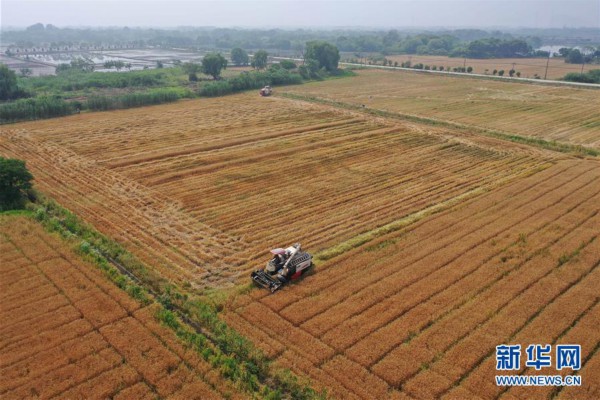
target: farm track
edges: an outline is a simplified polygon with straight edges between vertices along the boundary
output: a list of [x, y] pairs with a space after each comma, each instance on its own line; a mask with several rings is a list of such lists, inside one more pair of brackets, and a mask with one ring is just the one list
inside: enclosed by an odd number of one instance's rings
[[358, 78], [333, 80], [323, 83], [285, 88], [289, 93], [319, 97], [390, 112], [397, 112], [463, 124], [531, 137], [600, 149], [600, 138], [597, 133], [600, 128], [600, 116], [594, 111], [600, 107], [600, 93], [593, 89], [543, 87], [518, 83], [488, 81], [397, 71], [367, 70], [357, 72]]
[[[585, 324], [587, 314], [597, 301], [599, 249], [600, 213], [600, 167], [597, 162], [564, 161], [549, 169], [501, 188], [425, 220], [403, 231], [390, 234], [328, 262], [314, 275], [285, 291], [287, 296], [266, 296], [261, 292], [236, 299], [225, 318], [265, 348], [273, 347], [271, 354], [283, 364], [312, 377], [333, 390], [337, 396], [364, 398], [395, 396], [393, 391], [416, 398], [429, 398], [447, 395], [451, 398], [477, 394], [485, 398], [493, 398], [500, 394], [476, 389], [485, 380], [484, 387], [492, 387], [493, 380], [491, 352], [499, 342], [552, 342], [569, 331], [575, 320]], [[298, 338], [302, 346], [275, 339], [292, 336]], [[562, 264], [558, 262], [563, 254], [571, 254], [577, 250], [578, 254]], [[552, 324], [559, 311], [573, 316]], [[549, 325], [553, 328], [540, 331], [540, 327]], [[573, 302], [578, 295], [584, 302]]]
[[[159, 325], [153, 318], [153, 306], [143, 307], [105, 279], [95, 267], [79, 259], [56, 238], [48, 234], [35, 221], [22, 217], [0, 217], [1, 232], [0, 243], [4, 252], [0, 253], [0, 271], [5, 277], [14, 278], [0, 281], [1, 289], [4, 298], [0, 312], [3, 321], [0, 342], [0, 396], [4, 399], [33, 397], [48, 398], [78, 398], [91, 396], [117, 398], [153, 398], [157, 397], [219, 399], [228, 396], [237, 399], [245, 398], [217, 374], [211, 371], [212, 367], [192, 350], [183, 347], [170, 330]], [[35, 299], [36, 291], [24, 290], [24, 283], [33, 279], [37, 280], [38, 288], [47, 290], [41, 302]], [[17, 274], [23, 267], [29, 273], [25, 276]]]

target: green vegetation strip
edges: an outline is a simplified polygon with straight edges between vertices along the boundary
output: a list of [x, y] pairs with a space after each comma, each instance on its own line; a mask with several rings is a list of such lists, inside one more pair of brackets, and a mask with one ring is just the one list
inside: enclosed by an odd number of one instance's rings
[[464, 131], [475, 132], [482, 134], [486, 136], [522, 144], [530, 145], [548, 150], [580, 156], [591, 156], [596, 157], [600, 156], [600, 150], [598, 150], [579, 145], [574, 145], [530, 137], [506, 133], [474, 126], [466, 125], [448, 121], [444, 121], [426, 117], [375, 109], [338, 101], [331, 100], [313, 96], [308, 96], [285, 92], [277, 95], [291, 99], [312, 102], [365, 113], [381, 117], [400, 119], [435, 126], [447, 127]]
[[218, 317], [219, 306], [207, 296], [186, 293], [176, 286], [145, 266], [117, 243], [96, 231], [73, 214], [56, 203], [38, 194], [36, 203], [29, 203], [27, 211], [8, 211], [0, 214], [7, 215], [26, 215], [34, 218], [42, 224], [48, 231], [57, 233], [73, 245], [78, 254], [97, 265], [110, 280], [132, 297], [145, 304], [157, 303], [158, 309], [156, 316], [157, 320], [174, 331], [181, 340], [195, 350], [238, 389], [247, 393], [253, 398], [266, 399], [325, 399], [328, 395], [324, 392], [318, 393], [302, 380], [288, 370], [272, 366], [270, 360], [247, 339], [231, 328]]
[[72, 71], [60, 73], [56, 76], [33, 77], [20, 79], [24, 92], [33, 97], [0, 103], [0, 124], [65, 116], [84, 111], [105, 111], [130, 108], [174, 102], [184, 98], [215, 97], [261, 88], [267, 85], [287, 85], [300, 84], [307, 81], [328, 79], [355, 75], [352, 71], [342, 70], [327, 72], [309, 73], [300, 68], [295, 71], [272, 67], [264, 71], [246, 71], [232, 77], [217, 80], [189, 82], [181, 67], [146, 71], [114, 72], [109, 73]]

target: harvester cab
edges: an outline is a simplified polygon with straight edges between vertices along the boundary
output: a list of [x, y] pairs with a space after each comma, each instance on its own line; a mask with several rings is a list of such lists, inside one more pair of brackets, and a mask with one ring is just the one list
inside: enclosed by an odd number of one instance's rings
[[264, 269], [258, 270], [251, 273], [251, 277], [256, 284], [274, 292], [290, 281], [298, 278], [306, 272], [312, 265], [312, 255], [301, 250], [301, 244], [297, 243], [287, 248], [277, 248], [270, 251], [273, 256], [267, 263]]

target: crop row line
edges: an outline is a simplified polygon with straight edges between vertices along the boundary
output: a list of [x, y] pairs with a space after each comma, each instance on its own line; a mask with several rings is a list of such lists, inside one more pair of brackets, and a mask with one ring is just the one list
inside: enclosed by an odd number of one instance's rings
[[[480, 329], [489, 321], [497, 315], [536, 284], [545, 278], [556, 272], [561, 266], [557, 263], [556, 267], [550, 269], [532, 282], [530, 282], [514, 296], [509, 299], [496, 309], [494, 313], [487, 316], [484, 320], [480, 322], [475, 330], [471, 331], [470, 336], [474, 332]], [[536, 252], [536, 254], [540, 254], [545, 249], [557, 243], [561, 239], [565, 237], [586, 222], [582, 219], [574, 228], [558, 239], [553, 241], [543, 249]], [[467, 339], [468, 336], [456, 338], [450, 345], [445, 347], [441, 352], [445, 353]], [[492, 349], [483, 357], [481, 357], [475, 365], [470, 367], [461, 377], [467, 377], [472, 371], [478, 365], [487, 357], [492, 353]], [[403, 379], [401, 385], [418, 375], [420, 371], [417, 370], [416, 372], [409, 374], [407, 378]], [[577, 282], [583, 277], [588, 275], [599, 264], [597, 264], [585, 272], [582, 276], [578, 277]], [[520, 269], [523, 264], [517, 268], [511, 270], [506, 276], [514, 273]], [[512, 333], [515, 334], [519, 332], [525, 324], [523, 324]], [[553, 295], [552, 300], [556, 299], [559, 295]], [[590, 218], [599, 213], [595, 211]], [[533, 256], [528, 257], [529, 261]], [[572, 283], [568, 285], [570, 287]]]
[[[580, 313], [577, 316], [573, 322], [552, 339], [551, 344], [556, 345], [560, 339], [566, 335], [570, 331], [585, 317], [590, 313], [590, 311], [600, 304], [600, 296], [588, 306]], [[506, 386], [501, 389], [495, 397], [495, 399], [499, 399], [503, 394], [510, 390], [510, 386]], [[531, 368], [524, 368], [518, 372], [518, 375], [524, 375], [526, 372], [534, 370]], [[509, 341], [514, 339], [517, 335], [515, 333]], [[554, 388], [551, 392], [555, 392]], [[461, 382], [467, 378], [465, 377]], [[531, 320], [527, 322], [531, 322]], [[490, 357], [487, 358], [490, 359]]]
[[[556, 294], [551, 297], [543, 306], [536, 310], [534, 314], [530, 318], [508, 337], [507, 342], [510, 343], [518, 334], [521, 331], [534, 319], [542, 313], [547, 306], [555, 301], [576, 285], [593, 272], [596, 268], [600, 266], [600, 260], [588, 270], [568, 285], [563, 288]], [[495, 349], [492, 349], [478, 359], [458, 380], [453, 383], [453, 386], [458, 386], [462, 382], [469, 377], [471, 373], [487, 359], [489, 359], [495, 353]], [[543, 276], [540, 280], [555, 272], [555, 268]], [[448, 387], [441, 395], [442, 396], [450, 390]], [[587, 245], [597, 238], [594, 236], [592, 240], [588, 241]], [[556, 268], [560, 268], [560, 263]]]
[[[493, 237], [497, 237], [511, 229], [523, 223], [523, 221], [530, 219], [534, 219], [536, 215], [542, 215], [549, 208], [561, 203], [564, 197], [544, 208], [524, 217], [517, 222], [504, 228], [500, 231], [491, 233], [468, 249], [450, 260], [447, 260], [443, 265], [419, 279], [414, 281], [407, 282], [397, 290], [390, 294], [386, 293], [385, 298], [387, 299], [399, 296], [402, 291], [411, 286], [417, 283], [427, 279], [434, 273], [442, 270], [450, 265], [460, 257], [468, 256], [469, 251], [479, 246]], [[467, 276], [481, 268], [491, 260], [512, 246], [519, 244], [518, 240], [504, 248], [500, 249], [488, 255], [473, 268], [464, 272], [463, 276], [458, 276], [455, 280], [444, 285], [443, 292]], [[397, 318], [402, 315], [439, 294], [441, 292], [434, 292], [428, 297], [417, 302], [398, 315], [390, 316], [389, 323], [393, 318]], [[346, 320], [363, 313], [369, 308], [359, 310], [348, 316]], [[538, 230], [542, 230], [555, 221], [547, 221], [542, 225], [534, 229]], [[334, 325], [320, 334], [325, 334], [339, 325]], [[561, 217], [567, 214], [575, 208], [574, 206], [558, 217]], [[598, 193], [580, 201], [585, 202]], [[378, 302], [374, 301], [371, 307], [376, 307]], [[386, 324], [382, 324], [379, 329], [383, 328]], [[532, 233], [525, 235], [529, 237]], [[361, 337], [367, 336], [370, 332]], [[491, 222], [488, 226], [495, 222]], [[478, 230], [482, 229], [481, 226]]]
[[[598, 341], [598, 342], [594, 348], [590, 353], [588, 357], [585, 358], [582, 362], [581, 369], [583, 370], [592, 359], [598, 354], [600, 354], [600, 341]], [[558, 397], [559, 397], [560, 393], [566, 388], [564, 387], [556, 387], [551, 393], [549, 397], [550, 399], [554, 399]], [[575, 372], [576, 375], [580, 375], [582, 370]]]
[[[570, 232], [567, 232], [559, 238], [557, 238], [547, 245], [537, 250], [512, 268], [505, 271], [487, 284], [480, 288], [473, 294], [437, 317], [431, 320], [421, 328], [416, 331], [414, 329], [412, 332], [404, 341], [397, 340], [397, 344], [387, 351], [382, 353], [380, 357], [369, 363], [369, 368], [376, 364], [403, 344], [409, 342], [424, 332], [432, 327], [441, 320], [450, 318], [451, 314], [457, 312], [462, 307], [469, 303], [474, 302], [476, 298], [486, 292], [489, 293], [493, 285], [508, 277], [510, 275], [521, 269], [524, 265], [536, 256], [543, 253], [549, 247], [567, 235]], [[491, 314], [488, 318], [492, 318]]]

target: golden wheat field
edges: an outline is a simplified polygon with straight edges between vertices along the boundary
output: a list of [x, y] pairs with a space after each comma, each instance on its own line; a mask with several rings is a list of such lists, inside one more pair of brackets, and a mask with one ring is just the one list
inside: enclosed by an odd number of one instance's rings
[[[334, 398], [355, 399], [386, 398], [446, 399], [471, 398], [545, 398], [551, 395], [570, 399], [575, 392], [590, 400], [598, 395], [598, 370], [600, 335], [595, 327], [600, 323], [600, 237], [600, 164], [596, 162], [561, 161], [554, 166], [391, 234], [384, 235], [369, 243], [328, 261], [312, 274], [280, 296], [257, 292], [235, 299], [225, 317], [226, 321], [251, 338], [278, 362], [332, 390]], [[581, 343], [585, 367], [580, 372], [586, 388], [579, 391], [544, 388], [503, 390], [495, 384], [495, 345], [513, 343]], [[522, 374], [536, 373], [534, 369], [521, 369]]]
[[[255, 92], [210, 99], [185, 100], [172, 104], [14, 124], [3, 127], [0, 137], [0, 155], [25, 159], [38, 189], [125, 247], [163, 277], [196, 290], [230, 288], [221, 306], [221, 319], [257, 345], [277, 365], [309, 378], [316, 389], [326, 389], [332, 399], [600, 399], [600, 294], [600, 159], [484, 136], [479, 128], [600, 148], [599, 91], [409, 73], [360, 70], [356, 76], [276, 89], [274, 97], [260, 98]], [[141, 350], [127, 341], [127, 334], [163, 336], [146, 316], [149, 310], [120, 297], [104, 284], [28, 220], [2, 220], [2, 267], [10, 278], [5, 284], [6, 314], [21, 308], [35, 310], [35, 320], [24, 316], [8, 325], [2, 340], [37, 343], [35, 338], [14, 333], [29, 324], [46, 324], [62, 361], [85, 359], [92, 351], [85, 344], [71, 356], [66, 341], [80, 337], [50, 319], [48, 306], [65, 307], [64, 324], [76, 324], [82, 336], [89, 335], [105, 355], [103, 369], [91, 378], [83, 372], [73, 385], [54, 386], [53, 374], [43, 382], [49, 396], [75, 394], [83, 382], [108, 373], [125, 377], [123, 390], [167, 397], [182, 392], [191, 379], [210, 396], [240, 396], [203, 364], [190, 362], [174, 343], [154, 344], [157, 366], [146, 370], [135, 364]], [[497, 387], [495, 347], [502, 344], [581, 344], [581, 384], [577, 387]], [[313, 272], [275, 293], [249, 287], [249, 271], [263, 266], [271, 249], [296, 242], [316, 257]], [[37, 360], [36, 377], [52, 369], [47, 355], [20, 354], [2, 366], [13, 375]], [[72, 271], [108, 305], [85, 304], [80, 287], [63, 271]], [[33, 378], [22, 378], [23, 386], [10, 386], [6, 379], [1, 393], [39, 392]], [[424, 123], [391, 114], [413, 115], [462, 125]], [[40, 289], [33, 299], [21, 295], [29, 283]], [[535, 375], [541, 372], [523, 365], [514, 375]], [[174, 369], [180, 382], [167, 390], [166, 381]], [[121, 366], [118, 354], [127, 351], [133, 360]], [[113, 395], [116, 389], [108, 384], [102, 394]], [[37, 310], [40, 298], [53, 298]], [[294, 100], [277, 94], [295, 93]], [[573, 371], [551, 371], [562, 376]], [[55, 261], [66, 268], [52, 269]]]
[[596, 148], [600, 148], [600, 91], [596, 89], [548, 86], [457, 77], [414, 73], [408, 71], [359, 70], [353, 79], [340, 79], [289, 87], [284, 90], [294, 94], [317, 97], [388, 112], [418, 116], [496, 130], [500, 132]]
[[243, 398], [235, 388], [211, 369], [211, 365], [199, 356], [195, 350], [184, 347], [174, 334], [155, 320], [153, 305], [143, 306], [108, 281], [92, 264], [85, 262], [57, 237], [48, 233], [31, 218], [0, 216], [0, 283], [1, 299], [0, 313], [3, 322], [0, 328], [0, 397], [5, 399], [42, 398], [89, 398], [138, 399], [170, 398], [177, 399], [202, 399]]

